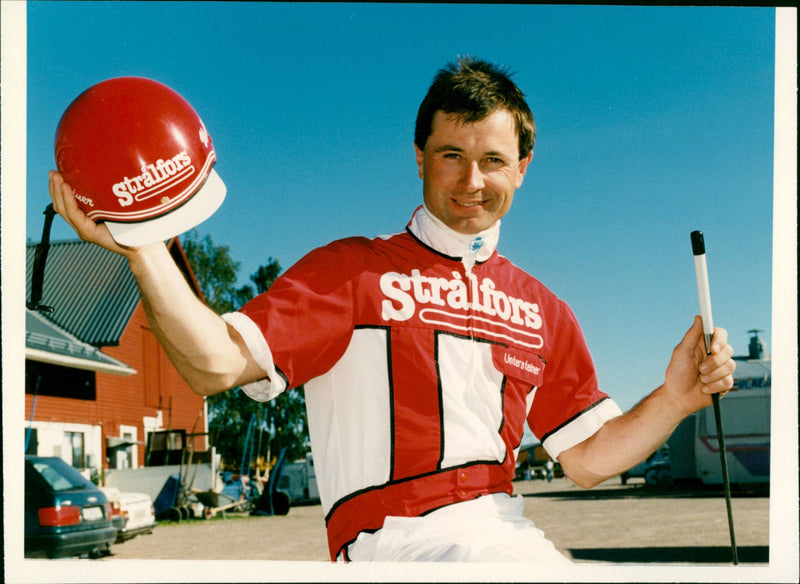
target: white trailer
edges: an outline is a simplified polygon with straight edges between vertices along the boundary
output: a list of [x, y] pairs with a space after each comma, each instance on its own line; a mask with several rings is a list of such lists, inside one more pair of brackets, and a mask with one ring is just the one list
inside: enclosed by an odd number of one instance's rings
[[286, 493], [289, 497], [291, 505], [308, 504], [312, 504], [319, 503], [320, 499], [316, 481], [313, 458], [311, 453], [307, 453], [306, 459], [284, 464], [281, 470], [277, 490]]
[[[770, 476], [770, 446], [771, 360], [764, 354], [762, 341], [756, 336], [751, 339], [751, 357], [738, 357], [734, 388], [720, 401], [722, 425], [724, 431], [729, 477], [732, 484], [768, 483]], [[719, 484], [723, 483], [714, 411], [710, 406], [687, 418], [678, 427], [668, 441], [672, 481], [698, 481], [706, 484]]]

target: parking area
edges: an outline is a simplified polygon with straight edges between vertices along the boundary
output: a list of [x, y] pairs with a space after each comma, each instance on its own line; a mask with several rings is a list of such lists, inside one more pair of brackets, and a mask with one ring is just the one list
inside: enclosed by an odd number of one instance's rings
[[[730, 541], [724, 496], [717, 490], [688, 491], [683, 489], [656, 490], [635, 479], [623, 486], [617, 478], [588, 491], [578, 488], [566, 479], [556, 479], [551, 483], [541, 480], [515, 482], [515, 491], [525, 498], [525, 511], [565, 555], [577, 563], [682, 564], [725, 564], [731, 561]], [[287, 516], [261, 517], [228, 513], [226, 519], [198, 520], [159, 524], [153, 534], [140, 537], [112, 548], [112, 555], [102, 561], [113, 562], [120, 559], [168, 559], [328, 561], [328, 554], [321, 506], [292, 507]], [[769, 557], [769, 497], [764, 493], [735, 493], [732, 504], [740, 564], [766, 565]]]

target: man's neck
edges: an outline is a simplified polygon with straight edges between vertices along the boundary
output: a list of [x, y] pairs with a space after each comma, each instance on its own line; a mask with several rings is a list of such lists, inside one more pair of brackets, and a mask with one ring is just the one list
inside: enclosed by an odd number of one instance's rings
[[449, 257], [461, 260], [469, 271], [475, 263], [484, 262], [490, 258], [495, 251], [499, 238], [500, 220], [488, 229], [476, 234], [465, 234], [454, 230], [437, 218], [423, 205], [416, 210], [408, 226], [409, 231], [423, 243], [438, 252]]

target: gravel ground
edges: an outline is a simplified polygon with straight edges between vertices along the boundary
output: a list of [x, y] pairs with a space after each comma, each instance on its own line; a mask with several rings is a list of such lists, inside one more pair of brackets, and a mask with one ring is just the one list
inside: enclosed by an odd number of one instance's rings
[[[722, 564], [731, 562], [730, 538], [724, 497], [717, 491], [655, 490], [637, 481], [622, 485], [617, 478], [588, 491], [578, 488], [566, 479], [556, 479], [551, 483], [539, 480], [515, 483], [515, 491], [525, 498], [525, 515], [533, 519], [562, 553], [579, 563], [685, 563]], [[170, 559], [328, 561], [323, 514], [320, 505], [293, 507], [287, 516], [258, 517], [231, 512], [210, 520], [188, 520], [178, 523], [160, 523], [152, 534], [141, 536], [112, 548], [112, 555], [102, 561], [125, 559]], [[768, 563], [769, 521], [769, 497], [758, 493], [735, 493], [732, 504], [740, 564], [758, 564]]]
[[[46, 561], [26, 566], [27, 581], [131, 582], [334, 581], [535, 581], [734, 581], [747, 582], [783, 580], [759, 577], [779, 564], [769, 564], [769, 498], [765, 493], [735, 492], [732, 505], [740, 566], [732, 566], [725, 500], [721, 490], [656, 490], [635, 479], [623, 486], [617, 478], [587, 491], [562, 478], [549, 483], [539, 480], [515, 483], [515, 491], [524, 497], [525, 512], [575, 565], [557, 573], [533, 564], [505, 565], [500, 572], [493, 564], [336, 565], [329, 562], [322, 509], [319, 505], [293, 507], [287, 515], [274, 517], [231, 513], [208, 520], [185, 520], [178, 523], [160, 522], [153, 532], [113, 546], [111, 555], [100, 560]], [[788, 523], [796, 525], [796, 517], [787, 517]]]

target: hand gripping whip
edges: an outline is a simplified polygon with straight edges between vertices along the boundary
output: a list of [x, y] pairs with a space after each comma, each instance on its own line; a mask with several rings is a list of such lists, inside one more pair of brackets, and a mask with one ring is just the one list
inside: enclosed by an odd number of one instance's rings
[[[691, 234], [691, 240], [694, 259], [697, 284], [704, 338], [707, 356], [711, 354], [711, 343], [714, 331], [704, 241], [703, 232], [694, 230]], [[733, 564], [738, 565], [738, 556], [735, 538], [731, 501], [730, 482], [728, 472], [724, 434], [722, 424], [719, 393], [713, 393], [712, 397], [721, 467], [725, 493], [732, 554]]]

